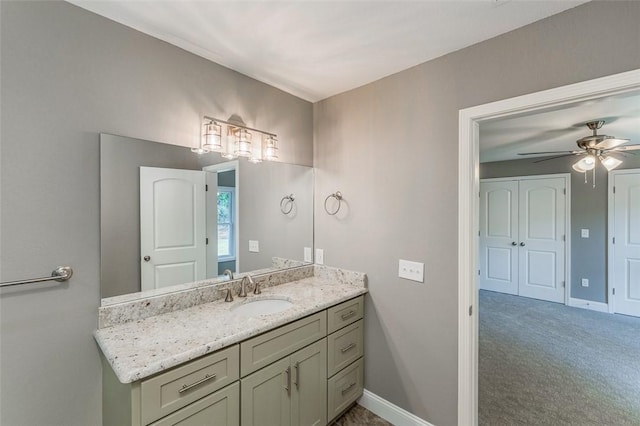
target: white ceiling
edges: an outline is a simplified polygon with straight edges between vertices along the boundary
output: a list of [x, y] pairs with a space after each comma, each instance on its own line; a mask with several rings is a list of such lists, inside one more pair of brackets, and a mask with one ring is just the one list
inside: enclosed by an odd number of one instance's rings
[[157, 0], [145, 1], [123, 0], [69, 0], [69, 2], [160, 39], [312, 102], [352, 89], [432, 59], [515, 29], [586, 2], [582, 0], [512, 0], [334, 1], [229, 1]]
[[636, 92], [627, 94], [602, 98], [568, 105], [558, 109], [493, 120], [480, 124], [480, 162], [500, 161], [525, 158], [517, 153], [548, 151], [577, 150], [576, 140], [588, 135], [592, 132], [583, 124], [589, 121], [602, 120], [607, 122], [597, 133], [630, 140], [629, 144], [640, 144], [640, 93]]

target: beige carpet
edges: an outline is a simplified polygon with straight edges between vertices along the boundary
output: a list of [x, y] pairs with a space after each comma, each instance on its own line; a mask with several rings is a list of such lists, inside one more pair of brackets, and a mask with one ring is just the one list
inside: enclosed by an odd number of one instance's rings
[[613, 426], [640, 425], [640, 318], [609, 314], [568, 307], [564, 305], [486, 291], [480, 291], [479, 385], [479, 423], [484, 426], [529, 425], [609, 425]]

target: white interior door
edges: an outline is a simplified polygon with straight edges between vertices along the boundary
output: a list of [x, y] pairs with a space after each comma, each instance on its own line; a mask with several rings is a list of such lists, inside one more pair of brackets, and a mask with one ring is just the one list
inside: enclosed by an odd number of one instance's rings
[[201, 171], [140, 167], [140, 218], [141, 240], [141, 285], [142, 291], [205, 279], [206, 270], [205, 173]]
[[555, 302], [565, 303], [565, 225], [566, 217], [565, 178], [545, 178], [543, 179], [524, 179], [519, 181], [519, 255], [519, 280], [518, 295]]
[[480, 282], [480, 288], [495, 291], [512, 294], [518, 294], [518, 276], [517, 272], [518, 260], [518, 234], [518, 181], [493, 181], [480, 183], [479, 252]]
[[615, 191], [613, 195], [613, 227], [615, 242], [612, 246], [612, 285], [615, 312], [635, 316], [640, 316], [640, 173], [626, 174], [613, 174]]

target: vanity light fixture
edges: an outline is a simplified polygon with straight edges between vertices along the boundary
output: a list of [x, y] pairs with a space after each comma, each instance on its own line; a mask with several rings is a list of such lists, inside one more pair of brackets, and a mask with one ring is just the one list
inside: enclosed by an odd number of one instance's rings
[[266, 135], [263, 141], [263, 158], [268, 161], [272, 161], [277, 159], [278, 157], [277, 153], [278, 149], [277, 144], [278, 143], [276, 135]]
[[221, 156], [227, 159], [234, 159], [240, 157], [244, 157], [253, 163], [258, 163], [264, 160], [271, 161], [278, 159], [278, 146], [277, 135], [264, 131], [247, 127], [237, 122], [232, 122], [205, 116], [204, 119], [202, 139], [199, 147], [191, 148], [191, 151], [200, 154], [204, 154], [210, 152], [219, 152]]
[[247, 157], [251, 157], [251, 148], [252, 134], [244, 128], [241, 128], [235, 131], [235, 138], [234, 153], [236, 156]]
[[222, 127], [217, 121], [213, 120], [208, 120], [204, 125], [203, 139], [203, 143], [202, 147], [210, 151], [220, 152], [223, 150], [222, 139]]

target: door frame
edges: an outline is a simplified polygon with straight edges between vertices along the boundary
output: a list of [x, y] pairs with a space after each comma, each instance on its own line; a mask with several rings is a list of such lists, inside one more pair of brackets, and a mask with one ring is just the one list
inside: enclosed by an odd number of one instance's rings
[[634, 174], [640, 174], [640, 168], [635, 168], [633, 169], [628, 169], [616, 170], [609, 172], [608, 179], [608, 197], [607, 201], [608, 205], [607, 236], [607, 266], [608, 270], [607, 275], [607, 290], [608, 312], [611, 313], [615, 313], [615, 298], [613, 294], [612, 284], [614, 279], [614, 255], [613, 257], [614, 249], [613, 239], [614, 231], [614, 196], [613, 192], [614, 182], [614, 177], [617, 175]]
[[571, 185], [571, 173], [557, 173], [555, 174], [532, 175], [522, 176], [515, 176], [492, 178], [480, 179], [479, 182], [495, 182], [517, 180], [534, 180], [552, 178], [563, 178], [565, 183], [565, 237], [564, 262], [565, 266], [564, 283], [564, 305], [570, 305], [571, 271]]
[[232, 161], [227, 161], [220, 163], [203, 167], [203, 171], [207, 172], [218, 173], [233, 170], [235, 175], [235, 204], [234, 215], [235, 235], [234, 242], [236, 250], [236, 254], [235, 265], [236, 271], [240, 271], [240, 252], [239, 247], [240, 223], [239, 219], [240, 203], [239, 170], [239, 160], [234, 160]]
[[478, 216], [479, 199], [477, 195], [479, 190], [479, 123], [486, 120], [534, 111], [538, 111], [573, 103], [588, 100], [640, 90], [640, 69], [577, 83], [459, 110], [458, 173], [458, 318], [458, 426], [478, 425], [478, 330], [477, 249]]

